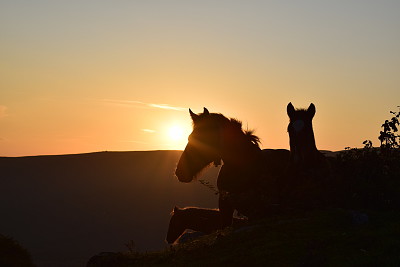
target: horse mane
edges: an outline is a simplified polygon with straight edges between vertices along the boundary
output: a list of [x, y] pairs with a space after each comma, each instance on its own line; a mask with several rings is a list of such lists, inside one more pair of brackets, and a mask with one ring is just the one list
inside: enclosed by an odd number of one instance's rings
[[[201, 113], [202, 114], [198, 114], [198, 115], [200, 119], [209, 117], [214, 118], [217, 122], [221, 124], [228, 123], [234, 128], [243, 133], [244, 137], [254, 145], [259, 148], [260, 148], [261, 141], [259, 137], [253, 133], [256, 131], [247, 129], [248, 130], [243, 130], [243, 126], [241, 121], [235, 118], [228, 118], [223, 115], [224, 114], [218, 113], [211, 113], [207, 114]], [[195, 122], [193, 121], [192, 120], [193, 127], [195, 126]]]
[[246, 130], [245, 132], [245, 136], [255, 145], [258, 147], [260, 147], [261, 141], [259, 137], [255, 135], [254, 134], [254, 130]]
[[255, 130], [249, 130], [251, 129], [243, 130], [242, 127], [242, 123], [241, 121], [237, 119], [232, 118], [230, 119], [231, 123], [236, 124], [237, 126], [247, 139], [253, 144], [259, 148], [260, 146], [261, 141], [259, 137], [258, 136], [254, 134]]

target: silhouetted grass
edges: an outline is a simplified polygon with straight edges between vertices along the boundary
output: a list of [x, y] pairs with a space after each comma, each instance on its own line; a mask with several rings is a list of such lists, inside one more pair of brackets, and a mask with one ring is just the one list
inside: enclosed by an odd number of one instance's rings
[[[400, 230], [398, 226], [400, 222], [400, 215], [395, 212], [368, 212], [368, 222], [359, 224], [354, 221], [352, 212], [341, 209], [331, 209], [327, 210], [315, 210], [311, 212], [299, 212], [278, 216], [253, 223], [243, 230], [236, 230], [229, 228], [198, 239], [188, 243], [178, 245], [158, 252], [142, 253], [119, 253], [104, 255], [103, 260], [90, 266], [142, 266], [212, 266], [219, 265], [252, 266], [395, 266], [400, 260], [398, 252], [400, 248]], [[108, 261], [111, 265], [100, 265]]]
[[332, 161], [333, 171], [329, 195], [335, 203], [335, 205], [356, 209], [398, 209], [400, 202], [400, 149], [395, 149], [383, 152], [380, 148], [367, 147], [360, 149], [348, 149], [340, 154]]

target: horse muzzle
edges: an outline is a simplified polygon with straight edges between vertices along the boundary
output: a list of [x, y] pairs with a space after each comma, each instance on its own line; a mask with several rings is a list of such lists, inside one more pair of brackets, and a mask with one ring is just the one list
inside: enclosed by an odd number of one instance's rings
[[186, 169], [182, 168], [177, 168], [175, 172], [176, 177], [177, 177], [180, 182], [188, 183], [192, 181], [194, 179], [194, 175], [190, 174]]

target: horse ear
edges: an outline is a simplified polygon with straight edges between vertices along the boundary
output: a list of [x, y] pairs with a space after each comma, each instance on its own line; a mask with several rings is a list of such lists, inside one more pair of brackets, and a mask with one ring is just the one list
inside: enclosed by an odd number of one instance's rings
[[295, 111], [295, 109], [291, 102], [287, 105], [287, 113], [290, 119], [292, 119], [294, 115]]
[[207, 108], [204, 107], [203, 110], [204, 108], [203, 114], [208, 115], [210, 114]]
[[200, 116], [191, 111], [190, 107], [189, 109], [189, 112], [191, 117], [194, 123], [198, 118]]
[[314, 104], [312, 103], [311, 103], [307, 110], [307, 113], [311, 119], [313, 118], [316, 112], [316, 109]]

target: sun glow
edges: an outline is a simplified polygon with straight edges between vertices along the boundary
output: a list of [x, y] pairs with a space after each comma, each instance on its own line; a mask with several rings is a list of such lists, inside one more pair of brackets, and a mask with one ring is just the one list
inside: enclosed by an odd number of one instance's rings
[[168, 135], [171, 140], [176, 141], [180, 141], [184, 138], [185, 132], [184, 128], [178, 125], [172, 125], [168, 130]]
[[184, 124], [186, 123], [174, 122], [176, 123], [171, 123], [167, 125], [166, 125], [163, 136], [166, 143], [165, 144], [167, 145], [168, 149], [184, 149], [188, 141], [188, 137], [192, 130], [191, 126], [189, 125]]

